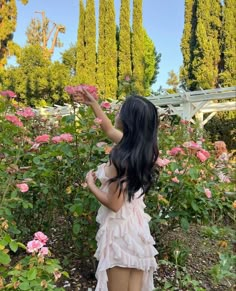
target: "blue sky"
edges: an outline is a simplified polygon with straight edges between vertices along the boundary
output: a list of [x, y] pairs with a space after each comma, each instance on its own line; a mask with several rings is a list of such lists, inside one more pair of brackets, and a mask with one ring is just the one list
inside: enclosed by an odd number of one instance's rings
[[[184, 0], [143, 0], [143, 25], [147, 31], [148, 34], [154, 42], [158, 53], [162, 54], [160, 66], [160, 72], [157, 79], [157, 83], [153, 87], [154, 90], [161, 86], [166, 87], [166, 82], [168, 78], [168, 72], [173, 69], [177, 73], [182, 63], [182, 55], [180, 49], [180, 43], [183, 31], [184, 17]], [[76, 42], [79, 16], [79, 0], [29, 0], [28, 5], [24, 6], [18, 0], [17, 2], [18, 12], [17, 27], [13, 40], [23, 47], [26, 42], [25, 30], [33, 17], [39, 17], [39, 15], [34, 13], [37, 11], [45, 11], [47, 17], [58, 24], [63, 24], [66, 28], [66, 34], [60, 34], [60, 39], [64, 45], [62, 48], [56, 48], [53, 59], [60, 59], [61, 53], [62, 52]], [[119, 23], [120, 0], [114, 0], [115, 4], [117, 24]], [[95, 0], [96, 10], [96, 14], [98, 15], [99, 0]]]

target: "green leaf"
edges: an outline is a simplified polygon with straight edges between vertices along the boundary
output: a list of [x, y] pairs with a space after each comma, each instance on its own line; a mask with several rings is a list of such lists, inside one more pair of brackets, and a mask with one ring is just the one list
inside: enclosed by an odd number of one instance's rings
[[30, 281], [34, 280], [36, 278], [37, 274], [37, 269], [35, 268], [33, 268], [27, 272], [27, 279]]
[[188, 218], [182, 217], [180, 221], [180, 226], [181, 224], [182, 229], [187, 230], [188, 230], [189, 226], [189, 223], [187, 219]]
[[20, 290], [30, 290], [30, 287], [29, 282], [25, 281], [26, 282], [22, 282], [19, 286]]
[[41, 162], [39, 157], [34, 157], [33, 160], [34, 164], [39, 165]]
[[9, 245], [10, 249], [14, 252], [16, 252], [18, 248], [18, 243], [16, 241], [12, 240]]
[[7, 265], [10, 263], [11, 259], [9, 255], [1, 251], [0, 252], [0, 264]]
[[197, 179], [199, 177], [198, 172], [199, 171], [195, 168], [191, 168], [189, 171], [189, 174], [192, 179]]
[[80, 230], [80, 224], [76, 223], [73, 225], [73, 232], [76, 236], [79, 232]]
[[199, 208], [195, 201], [191, 201], [191, 205], [193, 209], [193, 210], [198, 211], [199, 211]]

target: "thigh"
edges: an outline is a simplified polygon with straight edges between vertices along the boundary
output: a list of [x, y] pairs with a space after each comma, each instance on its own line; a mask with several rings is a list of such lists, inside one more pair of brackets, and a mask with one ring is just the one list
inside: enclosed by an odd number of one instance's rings
[[115, 267], [112, 268], [107, 270], [108, 280], [108, 290], [111, 291], [128, 291], [130, 274], [131, 273], [131, 269], [127, 268]]
[[142, 287], [143, 277], [143, 273], [145, 273], [141, 270], [135, 269], [129, 269], [132, 271], [130, 271], [129, 288], [128, 290], [131, 291], [141, 291]]

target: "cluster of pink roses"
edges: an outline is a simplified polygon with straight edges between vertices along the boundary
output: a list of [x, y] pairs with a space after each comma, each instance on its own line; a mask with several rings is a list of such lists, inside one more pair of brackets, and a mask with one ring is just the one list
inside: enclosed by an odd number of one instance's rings
[[[202, 162], [204, 162], [210, 157], [210, 153], [202, 148], [199, 144], [193, 141], [188, 141], [190, 142], [185, 142], [182, 146], [187, 149], [192, 150], [192, 153], [196, 154], [197, 158]], [[183, 148], [179, 147], [175, 147], [168, 151], [168, 155], [175, 156], [179, 154], [185, 154]]]
[[[73, 140], [73, 136], [69, 133], [63, 133], [65, 134], [60, 134], [62, 135], [52, 137], [52, 139], [51, 139], [53, 143], [70, 142], [74, 141]], [[36, 144], [48, 143], [50, 139], [50, 135], [46, 134], [38, 136], [34, 140]]]
[[82, 91], [83, 93], [83, 89], [87, 91], [97, 100], [98, 98], [98, 92], [96, 87], [94, 86], [86, 85], [80, 84], [82, 85], [72, 86], [67, 86], [66, 85], [65, 90], [68, 94], [73, 96], [74, 95], [79, 95]]
[[35, 114], [31, 107], [27, 107], [22, 109], [21, 109], [16, 112], [16, 114], [25, 118], [30, 118], [35, 116]]
[[30, 253], [38, 253], [38, 255], [43, 257], [47, 255], [48, 255], [49, 252], [48, 247], [45, 246], [48, 240], [48, 238], [43, 232], [39, 231], [34, 234], [34, 238], [33, 240], [28, 242], [27, 245], [27, 252]]

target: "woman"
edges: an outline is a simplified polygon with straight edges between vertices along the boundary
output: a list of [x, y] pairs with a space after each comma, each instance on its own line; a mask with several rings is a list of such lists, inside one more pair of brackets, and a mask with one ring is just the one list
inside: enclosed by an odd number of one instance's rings
[[[119, 113], [116, 118], [114, 127], [93, 96], [87, 90], [82, 90], [80, 95], [77, 100], [90, 106], [93, 110], [96, 116], [102, 120], [101, 125], [102, 129], [111, 140], [116, 143], [110, 154], [108, 163], [100, 165], [95, 173], [92, 169], [87, 175], [86, 180], [90, 190], [102, 204], [98, 212], [97, 221], [100, 225], [96, 238], [97, 242], [97, 249], [95, 256], [99, 262], [96, 273], [97, 283], [96, 291], [149, 291], [153, 290], [153, 273], [157, 266], [155, 258], [157, 252], [153, 245], [155, 244], [150, 232], [149, 226], [150, 216], [144, 212], [145, 205], [143, 201], [144, 194], [147, 193], [152, 183], [155, 167], [155, 163], [158, 157], [157, 136], [157, 130], [159, 122], [157, 110], [153, 104], [141, 96], [129, 96], [123, 104]], [[95, 183], [98, 178], [101, 182], [101, 186], [99, 189]]]

